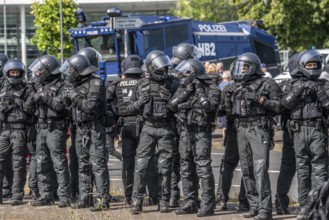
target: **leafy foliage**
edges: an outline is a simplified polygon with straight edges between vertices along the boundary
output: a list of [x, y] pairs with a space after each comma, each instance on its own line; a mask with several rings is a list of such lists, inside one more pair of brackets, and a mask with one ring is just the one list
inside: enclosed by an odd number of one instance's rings
[[197, 20], [201, 20], [205, 21], [214, 22], [228, 21], [237, 20], [237, 9], [234, 4], [232, 0], [179, 0], [177, 7], [172, 12], [177, 16], [188, 18], [192, 18]]
[[[54, 55], [60, 58], [61, 54], [60, 53], [61, 49], [60, 38], [60, 0], [35, 0], [31, 6], [31, 12], [35, 17], [34, 24], [36, 28], [36, 32], [32, 39], [32, 41], [38, 48], [41, 51], [47, 52], [49, 54]], [[63, 40], [64, 56], [70, 56], [74, 45], [70, 40], [69, 32], [68, 30], [76, 26], [76, 22], [74, 14], [77, 6], [74, 0], [62, 0], [63, 14]]]

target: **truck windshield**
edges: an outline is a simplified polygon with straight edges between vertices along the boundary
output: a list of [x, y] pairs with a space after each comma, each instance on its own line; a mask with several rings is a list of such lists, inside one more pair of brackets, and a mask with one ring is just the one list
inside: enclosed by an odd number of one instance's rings
[[87, 47], [92, 47], [102, 54], [103, 58], [107, 60], [112, 59], [116, 60], [116, 50], [118, 49], [120, 53], [121, 57], [124, 53], [123, 42], [121, 38], [118, 38], [118, 43], [119, 48], [116, 48], [115, 41], [115, 34], [111, 34], [113, 35], [105, 35], [88, 37], [77, 38], [78, 42], [79, 48], [80, 49]]

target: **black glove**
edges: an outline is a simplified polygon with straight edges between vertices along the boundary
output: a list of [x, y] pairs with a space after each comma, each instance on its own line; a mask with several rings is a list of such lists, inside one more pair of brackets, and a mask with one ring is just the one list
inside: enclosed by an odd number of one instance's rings
[[3, 96], [3, 101], [9, 103], [13, 103], [15, 100], [16, 96], [12, 94], [7, 94]]
[[304, 86], [307, 88], [309, 88], [311, 91], [316, 92], [318, 91], [318, 86], [320, 86], [315, 83], [316, 82], [311, 81], [307, 81]]
[[255, 102], [259, 102], [259, 95], [255, 92], [245, 92], [244, 95], [245, 99]]
[[236, 85], [229, 85], [225, 87], [225, 91], [227, 95], [230, 95], [236, 91], [237, 87]]
[[73, 89], [71, 89], [70, 91], [69, 89], [68, 95], [67, 95], [72, 102], [77, 101], [75, 100], [79, 99], [79, 95], [77, 91]]
[[171, 98], [172, 95], [171, 94], [169, 90], [163, 86], [161, 86], [160, 89], [160, 97], [167, 101]]
[[36, 103], [37, 102], [41, 99], [41, 96], [39, 92], [35, 92], [33, 95], [33, 99]]
[[148, 94], [143, 94], [139, 97], [138, 101], [139, 105], [142, 105], [146, 103], [150, 100], [150, 94], [146, 93]]

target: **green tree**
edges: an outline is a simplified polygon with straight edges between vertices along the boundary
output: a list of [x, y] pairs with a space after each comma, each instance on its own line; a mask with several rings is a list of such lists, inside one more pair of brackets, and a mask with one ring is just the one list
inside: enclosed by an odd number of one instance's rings
[[280, 48], [286, 48], [290, 47], [294, 52], [310, 49], [313, 45], [317, 48], [322, 48], [329, 47], [329, 0], [265, 0], [261, 1], [253, 0], [249, 1], [241, 0], [236, 0], [235, 3], [238, 8], [239, 19], [263, 19], [266, 28], [269, 32], [277, 37]]
[[[59, 59], [61, 55], [60, 30], [60, 0], [35, 0], [31, 6], [31, 14], [33, 14], [35, 18], [34, 20], [34, 24], [36, 28], [36, 32], [31, 41], [37, 46], [39, 50], [58, 57]], [[77, 5], [74, 0], [62, 0], [63, 16], [63, 40], [64, 56], [70, 56], [73, 48], [73, 44], [70, 40], [69, 32], [68, 30], [76, 26], [76, 22], [75, 18], [74, 13], [77, 8]]]
[[237, 13], [237, 9], [234, 4], [232, 0], [179, 0], [175, 9], [173, 9], [173, 14], [177, 16], [188, 18], [192, 18], [196, 20], [200, 20], [204, 21], [215, 22], [230, 21], [238, 19]]

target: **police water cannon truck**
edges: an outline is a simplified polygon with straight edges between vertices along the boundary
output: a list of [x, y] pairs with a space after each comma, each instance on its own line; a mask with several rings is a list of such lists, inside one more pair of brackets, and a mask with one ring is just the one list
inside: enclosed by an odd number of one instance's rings
[[194, 44], [201, 49], [203, 55], [199, 60], [204, 61], [217, 62], [222, 61], [226, 70], [231, 64], [240, 54], [247, 52], [252, 52], [258, 55], [262, 63], [265, 63], [274, 77], [281, 72], [280, 60], [276, 38], [265, 31], [257, 27], [261, 21], [237, 21], [218, 23], [214, 23], [176, 17], [174, 16], [152, 16], [134, 15], [122, 16], [121, 11], [115, 8], [107, 10], [108, 15], [98, 22], [93, 22], [87, 26], [85, 22], [85, 17], [82, 10], [78, 11], [77, 18], [83, 18], [77, 28], [70, 30], [71, 37], [73, 38], [75, 46], [75, 52], [84, 47], [92, 47], [99, 51], [103, 56], [103, 60], [98, 64], [100, 68], [99, 73], [103, 79], [107, 78], [117, 77], [121, 72], [121, 61], [130, 54], [137, 54], [144, 58], [153, 50], [161, 50], [172, 57], [172, 51], [175, 46], [184, 42]]

